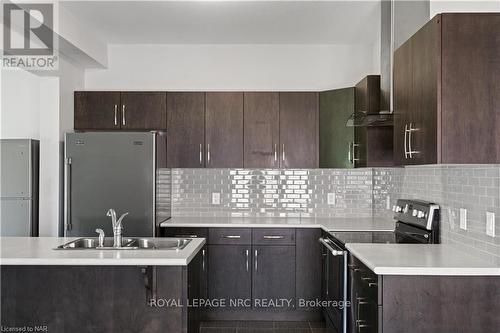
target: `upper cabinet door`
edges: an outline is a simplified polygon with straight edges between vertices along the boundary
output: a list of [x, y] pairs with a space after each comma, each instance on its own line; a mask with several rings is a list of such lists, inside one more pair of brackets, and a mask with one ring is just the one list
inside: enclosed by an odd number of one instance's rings
[[314, 92], [285, 92], [280, 94], [280, 164], [281, 168], [318, 168], [318, 94]]
[[81, 91], [76, 91], [74, 94], [74, 130], [111, 130], [120, 129], [121, 120], [120, 115], [120, 92], [113, 92]]
[[166, 129], [167, 122], [166, 105], [166, 92], [121, 92], [121, 105], [120, 109], [121, 121], [121, 129], [134, 130], [159, 130]]
[[412, 56], [411, 43], [407, 41], [395, 51], [394, 56], [394, 138], [393, 142], [394, 154], [394, 163], [397, 165], [404, 165], [408, 163], [408, 130], [408, 125], [411, 120], [410, 102], [412, 91]]
[[408, 131], [407, 138], [408, 144], [407, 148], [409, 157], [407, 164], [434, 164], [438, 162], [437, 122], [438, 114], [438, 77], [440, 73], [440, 54], [441, 50], [440, 41], [440, 34], [441, 30], [439, 16], [438, 16], [418, 31], [410, 40], [411, 45], [412, 81], [412, 93], [410, 97], [411, 111], [412, 116], [408, 124]]
[[205, 139], [205, 93], [201, 92], [169, 92], [167, 99], [167, 113], [168, 117], [167, 124], [167, 165], [171, 168], [197, 168], [204, 167], [205, 163], [204, 151]]
[[205, 124], [206, 136], [206, 148], [205, 152], [206, 160], [206, 167], [215, 168], [239, 168], [243, 167], [243, 92], [206, 92], [206, 120]]
[[278, 155], [279, 153], [279, 93], [267, 92], [249, 92], [244, 94], [244, 166], [247, 168], [279, 168], [279, 163]]
[[346, 127], [346, 120], [351, 116], [354, 111], [355, 92], [354, 88], [343, 88], [319, 93], [320, 106], [319, 107], [319, 132], [320, 136], [319, 143], [319, 168], [353, 168], [352, 153], [352, 145], [354, 141], [354, 127]]

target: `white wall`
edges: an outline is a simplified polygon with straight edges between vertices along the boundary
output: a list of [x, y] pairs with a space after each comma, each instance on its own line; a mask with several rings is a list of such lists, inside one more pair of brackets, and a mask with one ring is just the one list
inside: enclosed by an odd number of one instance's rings
[[467, 1], [463, 0], [462, 1], [444, 0], [430, 0], [430, 18], [431, 18], [440, 13], [447, 12], [500, 12], [500, 0], [471, 0]]
[[111, 45], [108, 50], [108, 69], [88, 69], [85, 73], [85, 89], [90, 90], [94, 89], [99, 90], [113, 89], [118, 90], [206, 90], [325, 90], [352, 86], [368, 74], [379, 74], [379, 46], [343, 45], [237, 45]]
[[59, 222], [62, 217], [62, 204], [61, 195], [63, 172], [62, 164], [63, 158], [62, 144], [64, 132], [71, 130], [73, 126], [73, 91], [83, 89], [83, 71], [60, 57], [59, 72], [51, 76], [39, 76], [23, 70], [2, 70], [1, 85], [0, 138], [30, 138], [40, 140], [40, 183], [39, 202], [40, 206], [39, 225], [40, 236], [57, 236], [59, 232]]

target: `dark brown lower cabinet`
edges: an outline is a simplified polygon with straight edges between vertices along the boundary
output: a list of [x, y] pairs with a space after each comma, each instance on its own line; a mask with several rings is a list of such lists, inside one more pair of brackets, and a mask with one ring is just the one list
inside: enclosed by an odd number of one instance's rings
[[228, 307], [231, 300], [242, 299], [251, 299], [252, 276], [251, 247], [247, 245], [208, 245], [208, 263], [209, 267], [208, 280], [208, 297], [213, 300], [224, 300]]
[[376, 275], [355, 257], [351, 255], [350, 260], [350, 290], [352, 305], [349, 312], [349, 317], [351, 326], [349, 331], [354, 333], [375, 332], [381, 333], [422, 332], [450, 333], [463, 332], [500, 332], [500, 301], [500, 279], [495, 276], [452, 276]]
[[[253, 256], [252, 297], [254, 301], [254, 308], [261, 308], [269, 310], [274, 310], [293, 309], [295, 306], [295, 246], [274, 246], [262, 245], [262, 246], [252, 246]], [[281, 302], [272, 307], [267, 307], [261, 300], [286, 300], [286, 302]]]

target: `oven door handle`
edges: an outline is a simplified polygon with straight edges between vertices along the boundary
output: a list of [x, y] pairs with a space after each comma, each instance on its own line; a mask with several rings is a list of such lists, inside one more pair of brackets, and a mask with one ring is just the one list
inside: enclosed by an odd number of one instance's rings
[[336, 250], [332, 247], [330, 242], [326, 239], [322, 238], [319, 238], [319, 242], [329, 250], [333, 256], [343, 256], [345, 251], [340, 250]]

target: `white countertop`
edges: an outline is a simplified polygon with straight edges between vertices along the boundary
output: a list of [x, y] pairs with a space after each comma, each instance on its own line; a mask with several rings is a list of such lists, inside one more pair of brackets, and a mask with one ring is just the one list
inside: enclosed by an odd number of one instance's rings
[[364, 244], [353, 243], [346, 244], [346, 248], [358, 259], [378, 275], [436, 275], [479, 276], [500, 276], [500, 268], [499, 266], [459, 250], [455, 246], [443, 244]]
[[183, 266], [188, 265], [205, 243], [205, 239], [194, 239], [181, 251], [172, 250], [144, 249], [142, 250], [54, 250], [54, 248], [67, 242], [79, 238], [49, 237], [0, 237], [0, 265], [73, 265], [132, 266], [136, 265], [167, 266]]
[[395, 227], [395, 221], [387, 218], [297, 218], [287, 218], [283, 217], [269, 218], [249, 218], [227, 217], [173, 217], [162, 223], [160, 227], [235, 227], [258, 228], [321, 228], [326, 231], [393, 231]]

